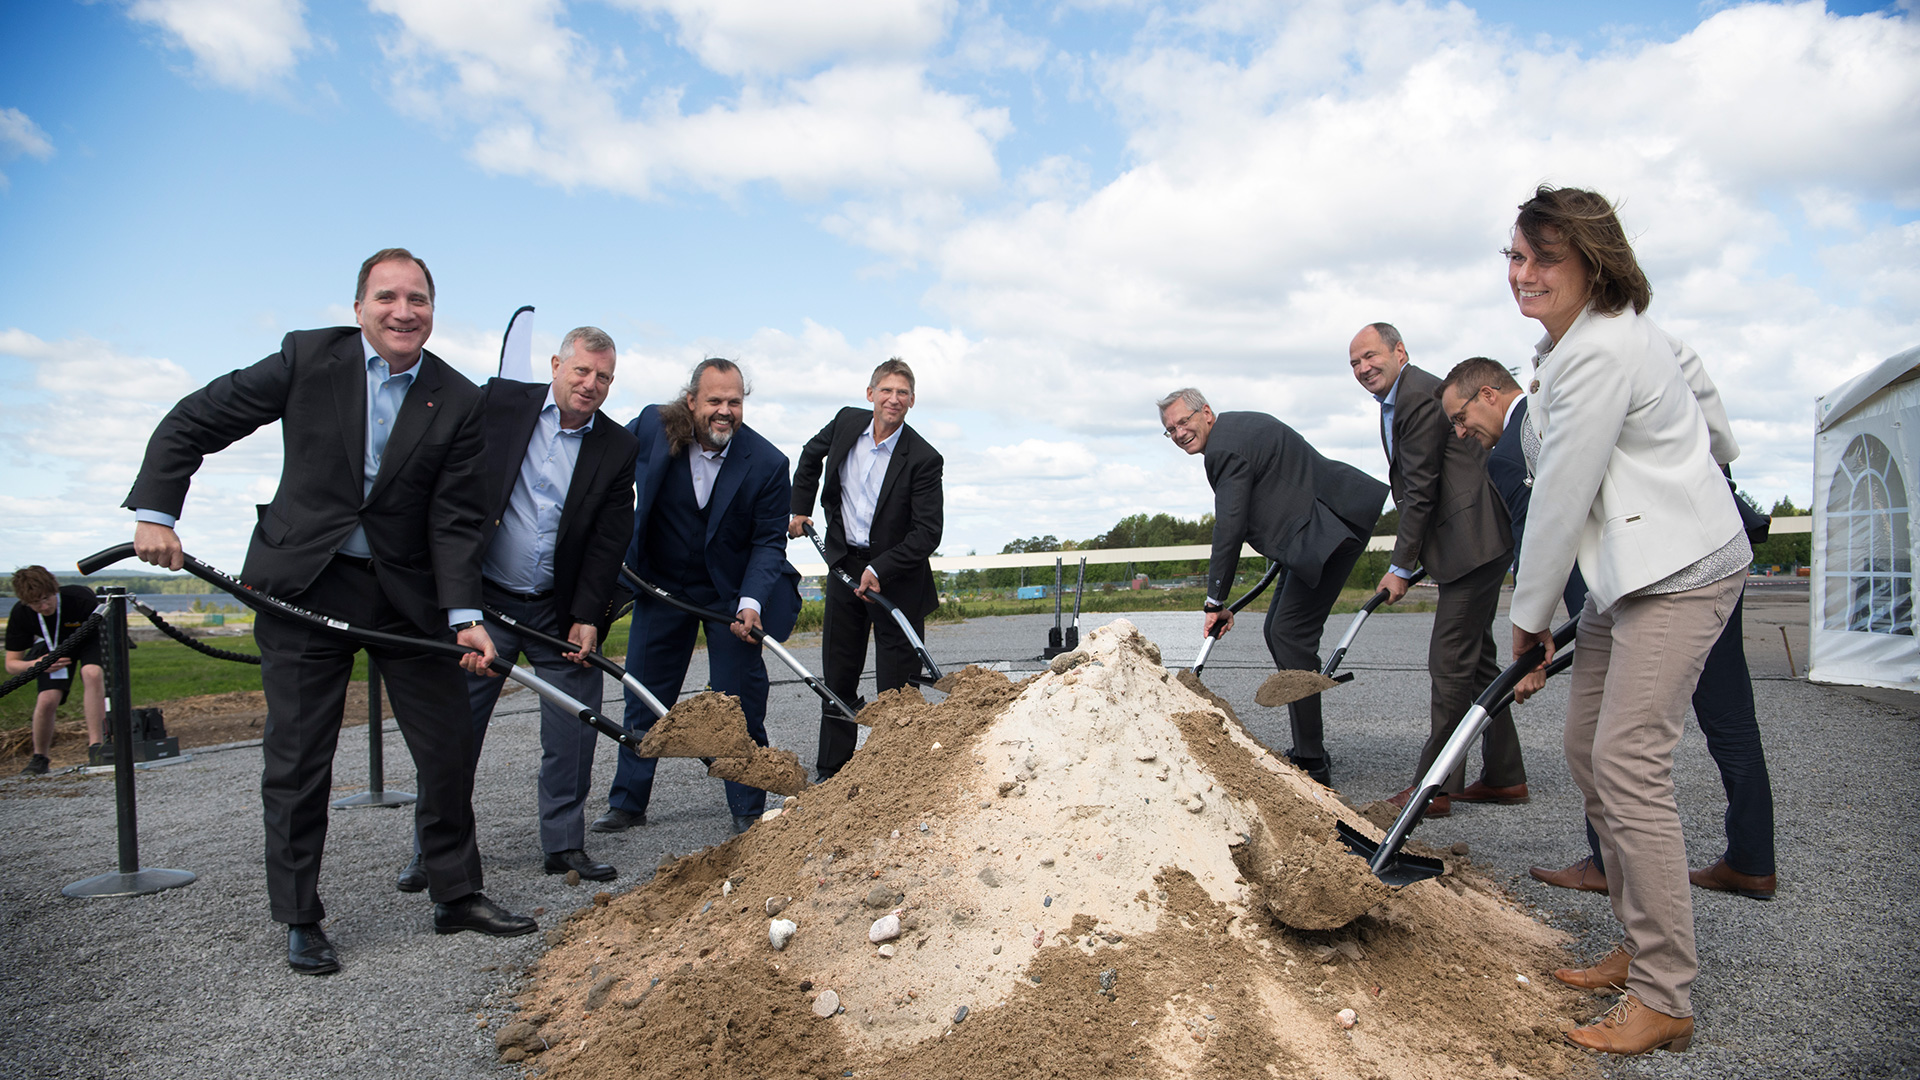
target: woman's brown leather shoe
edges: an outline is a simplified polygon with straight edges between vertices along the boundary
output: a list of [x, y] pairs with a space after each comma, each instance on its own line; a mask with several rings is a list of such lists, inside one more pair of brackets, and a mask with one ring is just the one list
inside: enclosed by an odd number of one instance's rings
[[1596, 1022], [1567, 1033], [1568, 1040], [1589, 1050], [1622, 1055], [1637, 1055], [1656, 1049], [1680, 1052], [1689, 1048], [1694, 1028], [1694, 1019], [1668, 1016], [1643, 1004], [1635, 995], [1629, 994]]
[[1595, 965], [1581, 969], [1557, 969], [1552, 973], [1555, 978], [1565, 984], [1583, 989], [1604, 992], [1618, 991], [1625, 988], [1629, 971], [1630, 959], [1623, 946], [1617, 947]]

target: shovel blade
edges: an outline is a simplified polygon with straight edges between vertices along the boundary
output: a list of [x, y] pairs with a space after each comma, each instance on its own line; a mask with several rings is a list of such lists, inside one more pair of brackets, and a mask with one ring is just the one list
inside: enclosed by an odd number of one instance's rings
[[1379, 853], [1378, 844], [1342, 820], [1337, 823], [1338, 837], [1350, 851], [1366, 860], [1377, 877], [1386, 884], [1398, 888], [1420, 881], [1441, 876], [1445, 871], [1445, 863], [1436, 859], [1414, 855], [1395, 850], [1383, 865], [1374, 865]]
[[1282, 670], [1269, 677], [1255, 693], [1255, 703], [1261, 706], [1272, 708], [1298, 701], [1333, 688], [1338, 685], [1335, 680], [1310, 670]]

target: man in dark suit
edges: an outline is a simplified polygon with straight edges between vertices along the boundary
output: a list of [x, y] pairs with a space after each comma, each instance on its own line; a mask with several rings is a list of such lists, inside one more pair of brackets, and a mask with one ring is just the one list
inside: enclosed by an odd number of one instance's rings
[[[1268, 414], [1249, 412], [1214, 413], [1199, 390], [1186, 387], [1157, 402], [1164, 433], [1185, 453], [1203, 455], [1207, 477], [1216, 494], [1216, 505], [1203, 634], [1231, 630], [1235, 615], [1225, 611], [1243, 543], [1284, 568], [1265, 619], [1265, 638], [1278, 670], [1317, 670], [1321, 665], [1317, 652], [1325, 623], [1369, 537], [1388, 493], [1386, 485], [1347, 464], [1325, 458], [1292, 429]], [[1290, 704], [1293, 741], [1287, 757], [1319, 782], [1331, 786], [1330, 759], [1324, 747], [1320, 698], [1315, 695]]]
[[[1750, 673], [1743, 650], [1743, 599], [1737, 602], [1703, 667], [1691, 703], [1708, 748], [1720, 772], [1728, 802], [1724, 820], [1727, 845], [1722, 857], [1711, 866], [1688, 873], [1694, 886], [1771, 900], [1777, 886], [1771, 785], [1755, 711]], [[1459, 439], [1473, 439], [1488, 450], [1488, 470], [1506, 503], [1515, 542], [1515, 562], [1524, 536], [1532, 486], [1522, 448], [1529, 401], [1515, 379], [1495, 361], [1477, 356], [1457, 364], [1443, 384], [1440, 401]], [[1591, 854], [1561, 869], [1530, 867], [1533, 878], [1557, 887], [1606, 893], [1608, 889], [1597, 833], [1590, 822], [1585, 826]], [[1582, 611], [1588, 588], [1576, 565], [1562, 591], [1569, 616]]]
[[[459, 662], [437, 654], [369, 646], [384, 675], [418, 773], [420, 834], [436, 933], [474, 930], [502, 937], [530, 933], [535, 920], [510, 914], [485, 898], [472, 809], [473, 755], [461, 668], [478, 673], [495, 657], [491, 640], [479, 622], [482, 442], [479, 389], [424, 348], [432, 327], [433, 284], [424, 264], [402, 248], [377, 251], [360, 268], [354, 308], [359, 326], [288, 333], [277, 354], [223, 376], [182, 400], [156, 428], [125, 506], [136, 511], [135, 550], [144, 561], [179, 570], [182, 546], [173, 527], [201, 460], [273, 420], [282, 422], [285, 461], [275, 499], [261, 508], [241, 577], [248, 585], [298, 606], [372, 630], [457, 640], [475, 651]], [[288, 925], [288, 962], [296, 971], [319, 975], [339, 969], [337, 953], [318, 924], [325, 916], [317, 886], [326, 831], [334, 752], [356, 645], [308, 625], [263, 614], [255, 621], [268, 713], [263, 732], [265, 855], [272, 918]]]
[[[1511, 534], [1501, 502], [1486, 473], [1484, 451], [1475, 443], [1456, 440], [1438, 402], [1439, 380], [1411, 363], [1399, 332], [1388, 323], [1374, 323], [1360, 330], [1350, 345], [1350, 366], [1357, 381], [1381, 403], [1381, 438], [1387, 455], [1392, 494], [1401, 515], [1391, 565], [1379, 584], [1393, 604], [1405, 596], [1413, 570], [1422, 564], [1439, 587], [1428, 660], [1430, 676], [1430, 734], [1421, 750], [1415, 778], [1425, 774], [1478, 694], [1500, 673], [1497, 647], [1491, 628], [1512, 553]], [[1470, 802], [1517, 803], [1528, 799], [1521, 747], [1508, 709], [1494, 716], [1482, 740], [1484, 776], [1471, 785], [1464, 784], [1465, 763], [1451, 775], [1427, 809], [1428, 818], [1448, 815], [1451, 797]], [[1403, 806], [1416, 785], [1411, 785], [1392, 800]]]
[[[603, 675], [587, 663], [610, 623], [613, 589], [631, 528], [636, 437], [599, 411], [613, 381], [617, 357], [613, 341], [604, 331], [589, 326], [568, 331], [551, 363], [551, 384], [535, 384], [495, 377], [484, 389], [483, 422], [487, 452], [484, 490], [490, 512], [483, 523], [482, 596], [487, 610], [501, 612], [526, 628], [570, 641], [576, 648], [567, 653], [497, 622], [490, 631], [499, 655], [510, 660], [524, 653], [544, 679], [597, 711], [602, 701]], [[597, 733], [573, 714], [545, 700], [540, 703], [542, 756], [538, 781], [539, 828], [545, 872], [602, 881], [616, 877], [616, 868], [589, 858], [584, 851], [585, 819]], [[504, 680], [490, 673], [467, 676], [475, 763]], [[416, 892], [428, 885], [416, 836], [416, 854], [396, 883], [401, 891]]]
[[[868, 594], [882, 591], [923, 635], [925, 616], [939, 605], [937, 590], [928, 560], [940, 543], [943, 527], [942, 456], [903, 420], [914, 401], [914, 375], [903, 359], [891, 358], [875, 368], [865, 395], [874, 409], [845, 408], [803, 447], [795, 470], [789, 537], [799, 537], [810, 522], [817, 489], [828, 524], [824, 541], [828, 563], [822, 648], [827, 686], [844, 701], [855, 702], [865, 659], [869, 624], [873, 629], [877, 691], [882, 692], [906, 685], [920, 663], [906, 635], [891, 618], [873, 618]], [[823, 704], [817, 762], [820, 780], [834, 776], [854, 753], [858, 726]], [[837, 565], [860, 583], [858, 591], [848, 588], [830, 572]]]
[[[734, 623], [705, 623], [710, 687], [739, 698], [753, 740], [767, 745], [764, 722], [769, 685], [762, 650], [752, 636], [755, 629], [781, 641], [791, 632], [799, 612], [798, 574], [784, 558], [791, 489], [786, 456], [742, 422], [747, 391], [740, 367], [728, 360], [712, 357], [698, 363], [679, 401], [647, 406], [628, 426], [638, 439], [634, 525], [625, 560], [639, 576], [678, 597], [708, 609], [737, 612]], [[698, 619], [644, 594], [635, 605], [626, 667], [663, 703], [678, 699], [693, 650]], [[590, 825], [594, 831], [615, 832], [644, 823], [657, 759], [643, 758], [622, 746], [606, 812]], [[727, 780], [726, 794], [735, 832], [745, 831], [764, 810], [765, 791]], [[656, 719], [633, 692], [626, 692], [624, 720], [631, 730], [644, 734]]]

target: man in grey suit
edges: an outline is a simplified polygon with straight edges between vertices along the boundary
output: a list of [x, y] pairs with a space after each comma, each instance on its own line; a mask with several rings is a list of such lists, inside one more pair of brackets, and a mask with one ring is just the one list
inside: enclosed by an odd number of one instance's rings
[[[1380, 402], [1382, 443], [1387, 455], [1392, 494], [1401, 515], [1390, 568], [1379, 583], [1393, 603], [1404, 597], [1414, 568], [1423, 566], [1440, 589], [1428, 657], [1431, 684], [1430, 727], [1414, 776], [1423, 776], [1479, 693], [1499, 675], [1498, 651], [1491, 629], [1505, 576], [1512, 562], [1513, 540], [1505, 509], [1486, 472], [1486, 451], [1477, 442], [1456, 439], [1439, 402], [1440, 380], [1410, 363], [1400, 333], [1388, 323], [1373, 323], [1362, 329], [1350, 343], [1350, 365], [1356, 380]], [[1429, 818], [1450, 814], [1450, 798], [1466, 802], [1519, 803], [1528, 799], [1521, 749], [1509, 709], [1495, 714], [1482, 740], [1484, 776], [1471, 785], [1464, 784], [1464, 763], [1449, 777], [1426, 811]], [[1403, 807], [1414, 789], [1412, 784], [1392, 800]]]
[[[1164, 434], [1186, 453], [1201, 455], [1217, 500], [1202, 634], [1230, 631], [1235, 617], [1225, 610], [1243, 543], [1284, 568], [1265, 617], [1265, 639], [1278, 670], [1319, 669], [1318, 646], [1327, 619], [1380, 514], [1388, 487], [1350, 465], [1323, 457], [1295, 431], [1269, 414], [1229, 411], [1216, 416], [1199, 390], [1185, 387], [1157, 402]], [[1320, 698], [1317, 694], [1290, 705], [1293, 741], [1286, 756], [1318, 782], [1331, 786], [1330, 759], [1324, 747]]]
[[[393, 634], [456, 640], [474, 650], [462, 660], [398, 647], [367, 647], [384, 673], [418, 775], [420, 828], [435, 931], [514, 936], [536, 930], [535, 920], [508, 913], [484, 897], [471, 800], [474, 771], [462, 668], [478, 673], [495, 657], [492, 642], [480, 622], [481, 426], [479, 389], [424, 347], [432, 328], [434, 289], [424, 263], [402, 248], [387, 248], [368, 258], [360, 269], [354, 306], [358, 326], [290, 332], [274, 355], [222, 376], [180, 401], [154, 431], [126, 506], [137, 514], [134, 547], [144, 561], [178, 570], [184, 557], [175, 524], [201, 460], [270, 422], [281, 421], [285, 459], [274, 501], [261, 506], [241, 577], [247, 585], [333, 619]], [[272, 919], [288, 925], [288, 965], [304, 975], [338, 971], [338, 955], [319, 924], [326, 916], [318, 891], [334, 756], [356, 644], [301, 622], [262, 614], [255, 625], [268, 711], [263, 731], [264, 858]]]
[[[616, 353], [613, 339], [598, 327], [582, 326], [567, 332], [551, 362], [552, 382], [543, 385], [496, 377], [487, 383], [481, 408], [487, 448], [481, 584], [485, 609], [505, 615], [524, 628], [569, 641], [575, 648], [564, 652], [495, 619], [490, 632], [500, 655], [510, 660], [522, 654], [548, 682], [595, 710], [602, 704], [603, 676], [587, 662], [610, 624], [614, 588], [633, 515], [633, 470], [639, 444], [632, 434], [599, 411], [615, 376]], [[585, 880], [606, 881], [618, 875], [614, 866], [591, 859], [584, 850], [585, 821], [597, 732], [572, 713], [544, 699], [540, 704], [541, 757], [537, 796], [540, 838], [546, 874], [576, 872]], [[491, 673], [467, 676], [476, 763], [504, 680]], [[402, 892], [417, 892], [428, 885], [416, 840], [416, 854], [395, 883]]]

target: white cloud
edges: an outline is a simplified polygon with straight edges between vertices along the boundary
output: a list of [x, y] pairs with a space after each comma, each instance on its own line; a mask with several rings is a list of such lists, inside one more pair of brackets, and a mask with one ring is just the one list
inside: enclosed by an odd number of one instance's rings
[[[1183, 383], [1201, 384], [1222, 408], [1262, 408], [1296, 425], [1327, 453], [1382, 472], [1372, 404], [1346, 374], [1345, 343], [1363, 322], [1388, 318], [1407, 332], [1416, 360], [1440, 373], [1469, 354], [1523, 362], [1539, 329], [1514, 313], [1498, 255], [1516, 206], [1540, 180], [1598, 188], [1617, 200], [1656, 290], [1654, 317], [1700, 349], [1734, 405], [1747, 451], [1736, 471], [1753, 490], [1803, 493], [1810, 461], [1806, 413], [1811, 396], [1920, 337], [1920, 292], [1912, 270], [1919, 226], [1865, 219], [1920, 204], [1920, 34], [1908, 18], [1829, 16], [1819, 4], [1743, 6], [1719, 12], [1678, 41], [1625, 44], [1594, 58], [1515, 43], [1458, 5], [1363, 3], [1285, 6], [1217, 5], [1144, 26], [1132, 54], [1088, 63], [1098, 88], [1123, 122], [1129, 157], [1121, 173], [1077, 191], [1071, 163], [1045, 159], [1021, 173], [1014, 204], [949, 227], [877, 211], [843, 235], [886, 238], [882, 252], [913, 251], [940, 275], [928, 298], [963, 330], [975, 385], [1046, 408], [1037, 438], [1052, 440], [1149, 430], [1143, 401]], [[1780, 267], [1820, 259], [1803, 226], [1852, 234], [1826, 254], [1825, 280], [1800, 280]], [[1178, 465], [1143, 456], [1146, 467], [1171, 476]]]
[[[472, 155], [481, 166], [505, 174], [537, 177], [567, 188], [592, 187], [643, 197], [678, 186], [722, 192], [765, 181], [807, 198], [838, 192], [979, 190], [999, 180], [993, 146], [1009, 129], [1008, 113], [929, 86], [923, 65], [905, 55], [855, 59], [802, 78], [742, 84], [732, 99], [688, 110], [678, 86], [651, 87], [631, 112], [622, 105], [629, 89], [617, 56], [609, 59], [560, 21], [566, 10], [554, 0], [493, 3], [478, 9], [448, 0], [372, 0], [376, 10], [396, 17], [400, 28], [385, 45], [403, 73], [395, 89], [402, 105], [417, 112], [478, 124]], [[711, 11], [713, 32], [728, 41], [746, 9]], [[886, 22], [872, 41], [893, 41]], [[815, 47], [801, 41], [794, 56]], [[846, 24], [828, 19], [825, 31]]]
[[[24, 155], [44, 160], [52, 156], [54, 149], [51, 141], [43, 130], [20, 109], [0, 107], [0, 161]], [[8, 190], [9, 182], [4, 173], [0, 173], [0, 191]]]
[[[7, 463], [11, 489], [0, 527], [0, 543], [19, 561], [40, 561], [50, 566], [130, 538], [132, 517], [120, 504], [128, 492], [152, 430], [179, 397], [194, 389], [194, 379], [173, 360], [126, 354], [109, 343], [83, 335], [49, 341], [16, 327], [0, 332], [0, 358], [23, 362], [29, 378], [9, 380], [0, 410], [0, 451]], [[196, 481], [182, 519], [182, 533], [197, 555], [236, 569], [254, 519], [253, 504], [270, 498], [282, 456], [277, 423], [209, 458]]]
[[956, 6], [954, 0], [840, 0], [830, 5], [799, 4], [786, 0], [615, 0], [622, 7], [670, 16], [679, 27], [678, 42], [712, 71], [735, 76], [765, 76], [801, 71], [829, 61], [861, 60], [887, 62], [898, 58], [920, 56], [940, 41]]
[[130, 19], [160, 28], [170, 45], [191, 52], [198, 72], [218, 83], [242, 90], [261, 90], [292, 72], [300, 54], [313, 45], [304, 21], [305, 5], [301, 0], [136, 0], [127, 7]]

